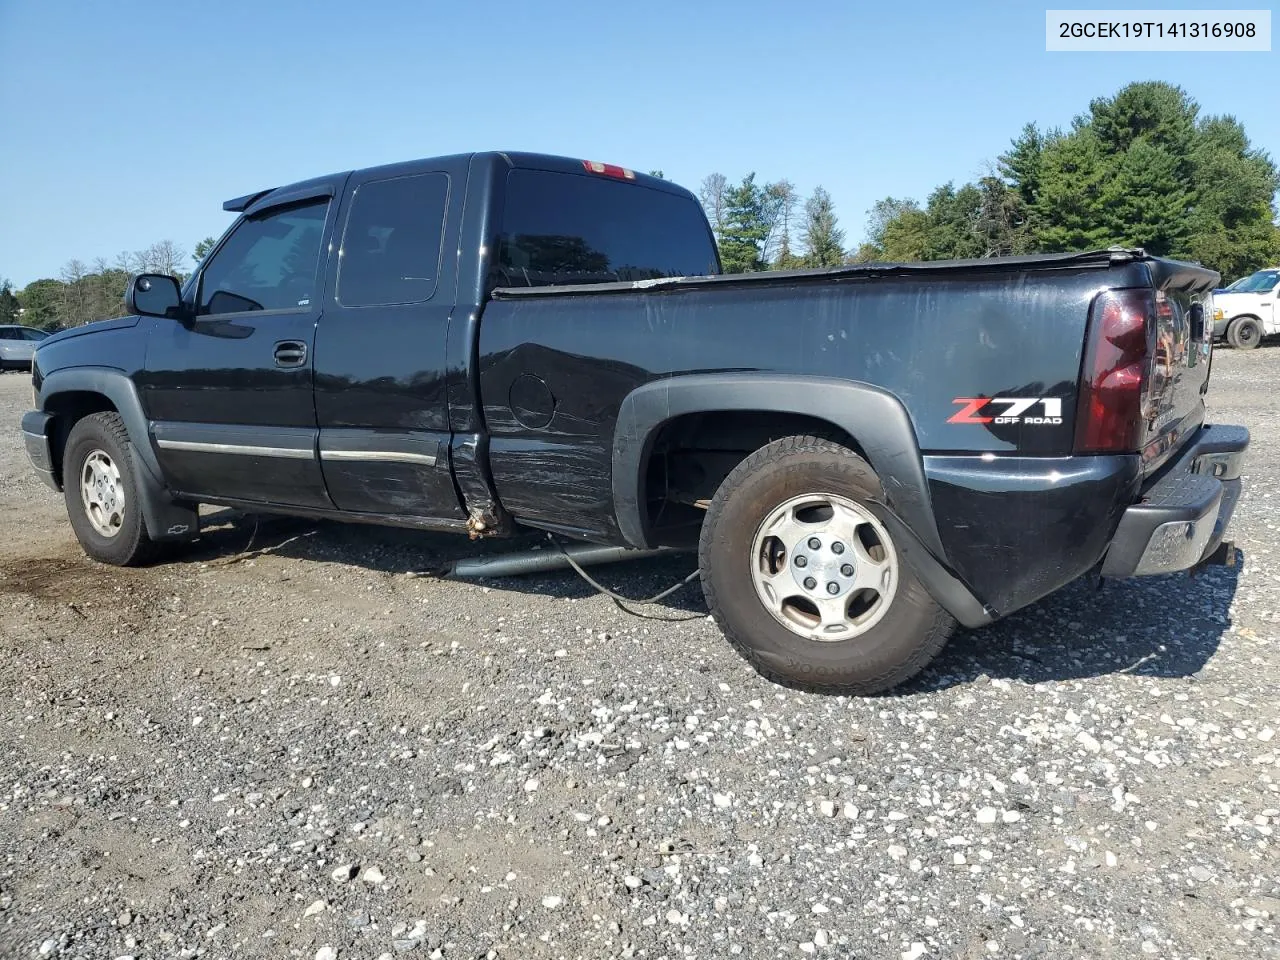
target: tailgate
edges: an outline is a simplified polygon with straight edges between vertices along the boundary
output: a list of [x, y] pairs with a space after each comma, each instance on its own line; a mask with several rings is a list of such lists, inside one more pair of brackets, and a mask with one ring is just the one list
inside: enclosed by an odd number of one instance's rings
[[1207, 391], [1212, 357], [1211, 293], [1219, 278], [1215, 272], [1196, 265], [1165, 260], [1149, 261], [1155, 292], [1155, 318], [1152, 345], [1153, 360], [1148, 383], [1145, 408], [1146, 426], [1143, 437], [1143, 471], [1149, 474], [1160, 468], [1197, 430], [1204, 420], [1204, 396]]

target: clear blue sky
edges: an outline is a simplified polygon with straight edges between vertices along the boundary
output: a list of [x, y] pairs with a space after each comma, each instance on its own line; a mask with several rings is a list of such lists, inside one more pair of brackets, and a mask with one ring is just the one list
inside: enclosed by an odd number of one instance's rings
[[[850, 245], [863, 235], [867, 208], [884, 195], [923, 197], [938, 183], [980, 176], [1026, 121], [1065, 126], [1095, 96], [1111, 94], [1130, 80], [1161, 79], [1181, 84], [1211, 113], [1234, 113], [1258, 145], [1280, 158], [1280, 54], [1046, 53], [1043, 10], [1073, 4], [917, 2], [898, 0], [775, 3], [763, 1], [439, 0], [254, 0], [69, 2], [0, 0], [0, 274], [20, 285], [57, 272], [72, 256], [87, 261], [169, 238], [187, 248], [230, 223], [220, 206], [227, 197], [321, 173], [416, 157], [481, 149], [546, 151], [666, 171], [667, 177], [693, 189], [708, 172], [791, 179], [804, 194], [820, 183], [832, 193]], [[1167, 0], [1158, 7], [1210, 7]]]

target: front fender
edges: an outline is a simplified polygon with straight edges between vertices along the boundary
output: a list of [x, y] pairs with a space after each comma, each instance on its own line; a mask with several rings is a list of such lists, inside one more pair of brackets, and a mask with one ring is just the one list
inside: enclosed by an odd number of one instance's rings
[[91, 393], [106, 397], [119, 414], [125, 426], [137, 457], [156, 482], [160, 482], [162, 475], [150, 438], [145, 415], [136, 385], [123, 371], [114, 368], [85, 366], [60, 369], [44, 376], [39, 386], [36, 401], [39, 409], [48, 412], [49, 401], [58, 394], [73, 393]]
[[135, 383], [122, 371], [113, 367], [85, 367], [62, 368], [43, 377], [37, 390], [36, 403], [39, 410], [56, 414], [56, 410], [49, 410], [50, 402], [60, 394], [87, 393], [105, 397], [120, 416], [130, 440], [138, 472], [137, 482], [141, 513], [149, 535], [155, 541], [189, 539], [199, 533], [198, 512], [194, 505], [175, 502], [169, 494], [151, 439], [147, 421]]

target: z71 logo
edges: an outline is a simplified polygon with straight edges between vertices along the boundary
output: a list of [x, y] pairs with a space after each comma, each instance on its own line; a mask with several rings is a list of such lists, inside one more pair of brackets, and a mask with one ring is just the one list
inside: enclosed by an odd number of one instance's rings
[[[946, 421], [950, 424], [999, 424], [1062, 425], [1062, 399], [1054, 397], [1004, 398], [956, 398], [952, 402], [963, 407]], [[1026, 415], [1038, 406], [1042, 415]]]

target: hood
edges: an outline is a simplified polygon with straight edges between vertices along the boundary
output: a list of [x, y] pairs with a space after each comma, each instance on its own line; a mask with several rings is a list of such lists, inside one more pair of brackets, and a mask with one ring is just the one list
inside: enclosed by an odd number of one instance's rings
[[1232, 291], [1221, 293], [1214, 293], [1213, 298], [1213, 306], [1215, 310], [1220, 310], [1227, 316], [1256, 309], [1260, 302], [1267, 301], [1274, 299], [1272, 290], [1256, 293], [1243, 293]]
[[61, 331], [39, 342], [36, 346], [42, 348], [48, 345], [68, 340], [82, 335], [118, 329], [125, 329], [137, 326], [141, 318], [135, 315], [111, 319], [96, 321], [80, 326]]

